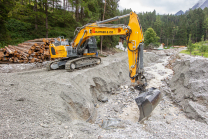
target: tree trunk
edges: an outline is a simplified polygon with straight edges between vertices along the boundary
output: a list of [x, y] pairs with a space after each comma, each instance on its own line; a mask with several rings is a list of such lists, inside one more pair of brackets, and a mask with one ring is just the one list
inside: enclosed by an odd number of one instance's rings
[[53, 3], [53, 13], [54, 11], [54, 0], [53, 1], [52, 5]]
[[81, 16], [81, 19], [85, 18], [83, 17], [84, 15], [83, 10], [84, 12], [83, 7], [81, 7], [81, 14], [80, 12]]
[[[104, 9], [103, 16], [103, 21], [104, 19], [105, 12], [106, 4], [106, 0], [105, 1]], [[102, 48], [103, 36], [101, 36], [101, 55], [102, 53]]]
[[30, 4], [30, 0], [29, 1], [29, 6]]
[[173, 46], [174, 35], [173, 34], [172, 45]]
[[197, 22], [196, 24], [196, 43], [197, 41]]
[[162, 29], [161, 27], [160, 36], [160, 44], [161, 42], [161, 37], [162, 33]]
[[69, 1], [66, 1], [65, 11], [66, 10], [67, 12], [68, 2]]
[[76, 0], [76, 8], [75, 15], [77, 23], [79, 20], [79, 8], [78, 3], [79, 5], [79, 0]]
[[65, 11], [65, 0], [63, 0], [63, 7]]
[[47, 1], [49, 0], [46, 0], [45, 4], [45, 8], [46, 20], [46, 38], [48, 38], [48, 11], [47, 13], [48, 8], [48, 4]]
[[35, 0], [34, 6], [35, 16], [35, 30], [39, 29], [38, 28], [37, 21], [37, 0]]

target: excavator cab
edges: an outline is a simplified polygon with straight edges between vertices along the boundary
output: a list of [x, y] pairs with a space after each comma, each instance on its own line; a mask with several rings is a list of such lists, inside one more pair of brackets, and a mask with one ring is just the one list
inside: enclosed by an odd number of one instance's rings
[[[97, 51], [97, 45], [96, 38], [94, 37], [90, 37], [86, 42], [87, 44], [86, 49], [85, 47], [83, 55], [95, 55]], [[85, 45], [84, 43], [83, 45]]]

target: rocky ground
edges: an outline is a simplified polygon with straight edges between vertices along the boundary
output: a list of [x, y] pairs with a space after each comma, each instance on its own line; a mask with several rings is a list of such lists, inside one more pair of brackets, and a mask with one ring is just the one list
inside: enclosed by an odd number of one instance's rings
[[[145, 65], [145, 73], [148, 83], [148, 87], [155, 87], [160, 89], [163, 95], [162, 100], [152, 113], [150, 117], [141, 123], [137, 122], [139, 118], [139, 111], [134, 100], [140, 92], [130, 87], [130, 83], [128, 75], [128, 62], [126, 53], [120, 53], [103, 58], [103, 63], [97, 67], [82, 70], [78, 70], [71, 73], [60, 70], [48, 72], [44, 69], [40, 69], [18, 72], [20, 68], [12, 73], [0, 73], [0, 103], [0, 138], [83, 138], [102, 138], [106, 139], [117, 138], [208, 138], [208, 129], [206, 116], [207, 100], [206, 94], [207, 90], [206, 81], [207, 73], [206, 62], [208, 60], [200, 57], [191, 57], [183, 55], [178, 55], [179, 49], [173, 49], [169, 50], [146, 52], [144, 59]], [[1, 70], [3, 67], [5, 72], [7, 68], [2, 65]]]

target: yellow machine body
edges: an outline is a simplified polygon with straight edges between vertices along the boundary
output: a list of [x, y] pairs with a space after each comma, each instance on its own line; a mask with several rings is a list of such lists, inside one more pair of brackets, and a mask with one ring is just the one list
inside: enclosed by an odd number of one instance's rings
[[66, 46], [62, 45], [58, 46], [53, 45], [55, 44], [50, 44], [49, 49], [50, 50], [51, 58], [66, 58], [67, 57], [67, 53]]
[[[143, 31], [142, 33], [142, 28], [139, 22], [139, 19], [136, 13], [132, 12], [131, 12], [128, 26], [104, 26], [104, 24], [98, 25], [100, 24], [94, 23], [84, 26], [78, 33], [72, 43], [72, 48], [76, 48], [79, 46], [77, 45], [82, 45], [86, 40], [93, 36], [102, 36], [121, 35], [125, 35], [129, 34], [131, 35], [127, 36], [126, 40], [128, 40], [128, 57], [130, 76], [134, 77], [137, 73], [138, 64], [137, 66], [138, 60], [138, 50], [139, 44], [144, 42]], [[54, 48], [55, 52], [56, 53], [52, 53], [52, 51], [50, 47], [51, 59], [52, 58], [63, 58], [67, 57], [67, 51], [66, 46], [62, 45], [58, 46], [54, 46], [54, 43], [49, 46]], [[95, 53], [84, 53], [83, 55], [87, 56], [88, 55], [95, 55]], [[131, 82], [133, 83], [135, 82], [135, 78], [131, 78]]]

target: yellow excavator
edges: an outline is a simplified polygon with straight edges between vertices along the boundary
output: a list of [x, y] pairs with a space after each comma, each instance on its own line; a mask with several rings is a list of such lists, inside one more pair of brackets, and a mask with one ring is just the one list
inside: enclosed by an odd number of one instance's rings
[[[128, 52], [129, 72], [129, 76], [131, 80], [132, 85], [137, 89], [142, 90], [142, 93], [135, 100], [140, 110], [140, 116], [139, 121], [143, 120], [150, 115], [153, 110], [158, 104], [161, 98], [161, 94], [159, 90], [155, 88], [151, 88], [147, 90], [145, 88], [147, 84], [145, 76], [143, 75], [144, 71], [143, 64], [143, 55], [144, 39], [143, 35], [142, 28], [139, 22], [139, 19], [136, 13], [132, 12], [130, 14], [119, 16], [106, 20], [88, 24], [75, 30], [77, 33], [74, 39], [70, 42], [61, 37], [54, 42], [54, 43], [49, 46], [51, 58], [59, 58], [59, 60], [53, 61], [47, 66], [47, 70], [52, 70], [66, 67], [64, 68], [68, 71], [72, 71], [76, 69], [81, 69], [85, 67], [97, 65], [101, 63], [101, 58], [94, 56], [97, 52], [97, 47], [96, 40], [94, 36], [99, 36], [120, 35], [124, 36], [127, 42]], [[105, 24], [117, 20], [129, 16], [130, 16], [129, 23], [128, 25], [121, 24], [115, 25], [117, 24]]]

